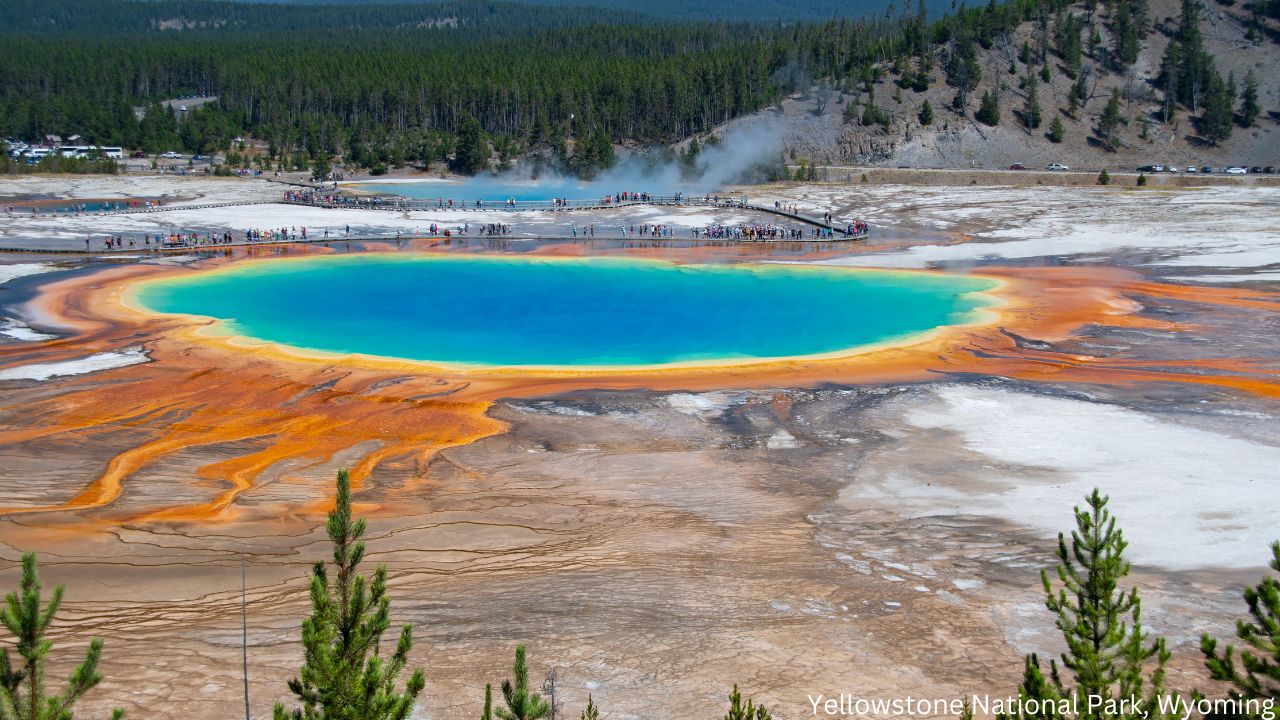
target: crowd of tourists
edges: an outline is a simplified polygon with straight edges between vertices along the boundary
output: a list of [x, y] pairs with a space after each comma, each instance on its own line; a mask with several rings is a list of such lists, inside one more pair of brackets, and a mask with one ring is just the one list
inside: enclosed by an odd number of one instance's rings
[[[242, 243], [273, 243], [308, 239], [307, 227], [283, 227], [270, 229], [248, 229], [240, 236], [229, 231], [217, 232], [182, 232], [176, 231], [168, 233], [144, 234], [138, 237], [130, 237], [122, 235], [107, 236], [102, 242], [102, 247], [107, 250], [140, 249], [191, 248]], [[85, 238], [85, 250], [92, 250], [93, 246], [91, 238]], [[323, 236], [328, 237], [329, 233], [326, 228]]]
[[[846, 238], [853, 238], [862, 236], [867, 230], [866, 224], [861, 221], [855, 220], [846, 224], [842, 234]], [[773, 206], [776, 211], [793, 215], [802, 215], [799, 205], [784, 203], [780, 201], [776, 201]], [[811, 232], [812, 236], [818, 239], [833, 239], [839, 231], [831, 230], [819, 230], [815, 232]], [[821, 216], [822, 222], [829, 226], [834, 225], [833, 215], [829, 212], [823, 212]]]
[[316, 205], [327, 205], [350, 206], [354, 207], [364, 205], [380, 205], [382, 198], [359, 198], [342, 194], [335, 192], [323, 193], [312, 190], [299, 191], [295, 190], [286, 190], [284, 194], [284, 202], [289, 203]]
[[[195, 248], [220, 245], [300, 242], [335, 239], [352, 239], [352, 229], [349, 224], [340, 230], [332, 231], [328, 228], [310, 231], [304, 226], [259, 229], [251, 228], [241, 234], [228, 231], [218, 232], [173, 232], [166, 234], [146, 234], [134, 237], [112, 235], [103, 239], [101, 247], [107, 250], [142, 249]], [[462, 224], [450, 227], [440, 223], [432, 223], [424, 229], [415, 227], [410, 237], [468, 237], [474, 233], [481, 237], [509, 237], [513, 235], [512, 225], [504, 223]], [[583, 236], [595, 237], [594, 225], [582, 229]], [[94, 250], [93, 238], [85, 238], [86, 251]], [[397, 241], [404, 239], [404, 231], [398, 230], [394, 234]], [[579, 229], [575, 224], [574, 231], [576, 237]]]
[[[166, 234], [146, 234], [136, 237], [108, 236], [101, 242], [105, 250], [187, 248], [237, 244], [280, 243], [336, 238], [351, 239], [352, 227], [348, 224], [340, 233], [321, 228], [319, 238], [304, 226], [259, 229], [251, 228], [240, 234], [229, 232], [173, 232]], [[861, 237], [866, 231], [866, 224], [860, 221], [851, 221], [843, 231], [828, 228], [801, 228], [767, 224], [713, 225], [688, 229], [688, 238], [696, 239], [755, 241], [794, 241], [847, 239]], [[512, 237], [513, 229], [509, 223], [491, 223], [450, 225], [431, 223], [424, 230], [415, 226], [411, 237], [451, 238], [472, 236], [473, 232], [480, 237]], [[621, 239], [673, 239], [685, 236], [685, 231], [671, 224], [650, 224], [617, 225]], [[572, 238], [596, 238], [597, 230], [595, 224], [583, 225], [573, 224], [570, 229]], [[85, 250], [93, 250], [92, 239], [86, 238]], [[397, 230], [396, 241], [402, 240], [405, 232]]]
[[621, 233], [624, 240], [631, 237], [650, 238], [674, 238], [676, 231], [673, 227], [663, 224], [642, 224], [637, 226], [635, 225], [621, 226]]
[[848, 239], [860, 236], [865, 231], [866, 225], [858, 220], [847, 225], [844, 232], [825, 227], [801, 228], [762, 224], [752, 225], [711, 225], [700, 228], [694, 228], [690, 237], [697, 238], [742, 240], [744, 241], [827, 240]]
[[797, 229], [765, 224], [749, 225], [725, 225], [715, 224], [691, 230], [691, 237], [698, 238], [748, 240], [769, 240], [802, 239], [803, 231]]
[[[430, 200], [414, 201], [404, 197], [358, 196], [345, 195], [338, 192], [321, 192], [314, 190], [289, 190], [284, 192], [285, 203], [315, 205], [331, 207], [423, 209], [424, 204], [432, 202]], [[482, 199], [469, 202], [448, 197], [439, 197], [434, 200], [435, 209], [466, 209], [470, 207], [480, 209], [488, 208], [488, 202]], [[506, 207], [512, 208], [516, 206], [517, 201], [512, 197], [503, 202]]]
[[[433, 223], [428, 226], [426, 237], [449, 237], [460, 236], [465, 237], [470, 235], [472, 228], [471, 224], [467, 223], [454, 227], [450, 227], [437, 223]], [[485, 223], [474, 225], [480, 237], [504, 237], [513, 235], [512, 225], [501, 223]], [[414, 233], [415, 237], [424, 235], [415, 228]]]
[[512, 230], [511, 225], [500, 223], [488, 223], [480, 226], [480, 235], [493, 237], [500, 236], [508, 236], [512, 235]]
[[[284, 192], [284, 201], [288, 203], [335, 207], [370, 208], [410, 208], [411, 202], [406, 198], [393, 196], [389, 197], [377, 196], [355, 196], [343, 194], [335, 190], [326, 192], [308, 189], [309, 190], [289, 190]], [[442, 198], [437, 200], [437, 208], [446, 208], [445, 200]], [[454, 201], [448, 198], [447, 207], [454, 208]]]
[[[842, 229], [833, 226], [832, 213], [824, 212], [820, 217], [828, 227], [796, 227], [773, 224], [716, 224], [693, 228], [657, 223], [617, 225], [622, 239], [673, 239], [678, 238], [753, 241], [798, 241], [851, 239], [865, 236], [868, 226], [860, 220], [849, 221]], [[262, 229], [251, 228], [241, 234], [229, 232], [175, 232], [165, 235], [144, 235], [139, 237], [109, 236], [102, 242], [107, 251], [141, 247], [147, 249], [182, 248], [237, 244], [282, 243], [310, 240], [307, 227], [281, 227]], [[361, 197], [349, 196], [327, 189], [291, 189], [284, 192], [285, 202], [350, 207], [389, 206], [402, 208], [405, 198]], [[489, 223], [448, 225], [432, 222], [423, 230], [416, 226], [409, 237], [468, 237], [475, 233], [482, 237], [510, 237], [514, 232], [510, 224], [495, 222]], [[647, 192], [622, 191], [599, 199], [602, 204], [652, 201], [655, 196]], [[160, 201], [130, 200], [102, 204], [103, 210], [160, 207]], [[708, 195], [694, 200], [713, 205], [740, 206], [745, 198]], [[596, 238], [597, 232], [595, 224], [579, 225], [575, 223], [569, 228], [573, 238]], [[439, 209], [467, 209], [468, 203], [442, 197], [435, 200]], [[781, 213], [800, 214], [798, 205], [775, 202], [774, 209]], [[336, 230], [333, 237], [351, 239], [351, 227], [348, 223], [340, 236]], [[565, 198], [555, 198], [550, 203], [566, 208], [572, 202]], [[509, 208], [518, 204], [514, 197], [504, 201]], [[330, 229], [319, 230], [325, 240], [330, 239]], [[396, 241], [402, 240], [406, 231], [396, 231]], [[5, 205], [5, 213], [12, 215], [16, 208]], [[476, 200], [473, 207], [484, 208], [484, 200]], [[92, 240], [85, 239], [86, 250], [92, 250]], [[678, 193], [673, 200], [683, 202], [684, 195]], [[71, 207], [86, 211], [87, 204]]]
[[[127, 237], [123, 235], [109, 236], [103, 240], [103, 247], [107, 250], [139, 249], [157, 249], [179, 247], [198, 247], [233, 243], [233, 237], [230, 232], [216, 233], [210, 232], [202, 233], [172, 232], [170, 233], [145, 234], [140, 237]], [[85, 238], [85, 250], [92, 250], [92, 240]]]
[[[331, 207], [418, 209], [484, 209], [497, 205], [497, 201], [479, 199], [468, 201], [446, 197], [418, 200], [394, 196], [355, 196], [342, 194], [335, 188], [331, 190], [307, 189], [285, 191], [283, 195], [286, 203], [302, 204]], [[592, 200], [573, 200], [564, 196], [534, 201], [518, 201], [514, 196], [500, 202], [508, 209], [538, 209], [542, 208], [565, 209], [576, 207], [605, 206], [634, 203], [661, 202], [680, 204], [688, 202], [719, 207], [745, 207], [746, 198], [707, 194], [700, 198], [687, 199], [683, 192], [669, 196], [657, 196], [649, 192], [621, 191]], [[775, 203], [776, 210], [797, 214], [797, 206]]]
[[[30, 211], [34, 215], [50, 214], [54, 215], [61, 214], [82, 215], [80, 214], [115, 212], [145, 208], [159, 208], [163, 204], [158, 200], [122, 200], [97, 203], [92, 208], [89, 203], [84, 202], [53, 206], [43, 208], [39, 205], [30, 206]], [[20, 214], [22, 207], [10, 204], [5, 204], [4, 209], [5, 215], [10, 216]]]

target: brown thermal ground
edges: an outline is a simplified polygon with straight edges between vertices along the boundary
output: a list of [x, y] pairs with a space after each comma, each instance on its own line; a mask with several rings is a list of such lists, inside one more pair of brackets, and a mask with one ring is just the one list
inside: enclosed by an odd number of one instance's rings
[[[1082, 449], [1064, 444], [1044, 463], [1020, 463], [987, 451], [958, 414], [980, 402], [1029, 402], [1066, 416], [1105, 405], [1107, 422], [1181, 412], [1186, 433], [1219, 434], [1271, 458], [1277, 440], [1267, 428], [1280, 392], [1275, 332], [1280, 296], [1266, 284], [1230, 287], [1172, 282], [1116, 259], [1106, 262], [1035, 264], [994, 260], [966, 270], [1005, 281], [998, 318], [986, 324], [952, 328], [921, 342], [843, 358], [630, 372], [462, 372], [392, 361], [310, 358], [199, 335], [193, 321], [142, 315], [119, 302], [130, 283], [191, 268], [120, 264], [45, 285], [30, 306], [46, 323], [69, 329], [58, 339], [0, 345], [0, 370], [142, 348], [150, 362], [79, 375], [0, 382], [0, 536], [6, 561], [37, 549], [47, 583], [66, 583], [68, 596], [57, 632], [60, 674], [92, 635], [105, 637], [104, 683], [84, 704], [89, 714], [122, 704], [133, 717], [211, 719], [241, 714], [241, 560], [247, 573], [250, 696], [254, 717], [266, 717], [300, 662], [299, 623], [307, 612], [306, 573], [327, 551], [322, 525], [338, 467], [352, 468], [358, 509], [370, 522], [368, 560], [390, 566], [394, 621], [415, 623], [414, 660], [429, 678], [416, 717], [463, 718], [477, 716], [485, 684], [506, 678], [514, 645], [527, 643], [536, 678], [556, 667], [566, 711], [575, 716], [589, 693], [615, 718], [714, 717], [735, 682], [789, 718], [811, 714], [807, 694], [940, 697], [1015, 691], [1023, 652], [1056, 652], [1051, 618], [1040, 605], [1039, 568], [1052, 563], [1053, 532], [1008, 512], [982, 512], [953, 498], [982, 496], [997, 476], [1050, 490], [1078, 468], [1063, 463]], [[1176, 647], [1172, 685], [1205, 686], [1193, 645], [1202, 630], [1225, 634], [1242, 608], [1238, 587], [1259, 575], [1265, 546], [1255, 564], [1142, 562], [1134, 575], [1148, 597], [1147, 619]], [[769, 260], [773, 251], [731, 247], [623, 246], [544, 246], [537, 253], [654, 255], [680, 262]], [[913, 247], [905, 240], [845, 252], [816, 246], [788, 251], [787, 260], [829, 260]], [[1133, 443], [1181, 437], [1161, 418], [1158, 433], [1141, 424]], [[237, 250], [194, 267], [222, 266], [255, 254]], [[1074, 498], [1051, 508], [1065, 530]], [[893, 493], [908, 486], [927, 500], [916, 506]], [[441, 253], [457, 249], [422, 240], [407, 247]], [[941, 249], [970, 239], [956, 232], [933, 243]], [[10, 561], [0, 583], [10, 588], [17, 578]]]

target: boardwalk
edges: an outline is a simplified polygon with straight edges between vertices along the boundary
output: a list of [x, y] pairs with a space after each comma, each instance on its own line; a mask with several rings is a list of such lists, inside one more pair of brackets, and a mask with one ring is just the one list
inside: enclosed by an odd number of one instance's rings
[[845, 237], [847, 227], [829, 223], [825, 220], [762, 205], [751, 204], [745, 196], [646, 196], [636, 199], [616, 199], [543, 200], [535, 201], [519, 200], [495, 201], [483, 200], [455, 202], [438, 199], [413, 199], [398, 197], [373, 198], [344, 196], [346, 200], [338, 203], [322, 200], [287, 199], [285, 204], [295, 204], [313, 207], [394, 211], [417, 211], [518, 212], [526, 211], [561, 212], [584, 210], [606, 210], [639, 206], [701, 207], [739, 209], [749, 210], [781, 217], [839, 233], [842, 239], [863, 239], [868, 235], [866, 231]]
[[[840, 226], [825, 220], [776, 208], [749, 203], [745, 196], [645, 196], [620, 200], [474, 201], [449, 205], [447, 201], [411, 199], [398, 197], [374, 198], [343, 196], [341, 201], [326, 199], [334, 196], [304, 197], [304, 193], [290, 193], [281, 201], [263, 200], [198, 204], [178, 204], [154, 207], [97, 211], [97, 215], [155, 214], [176, 211], [277, 204], [336, 209], [402, 212], [490, 212], [497, 213], [528, 212], [551, 213], [578, 211], [606, 211], [638, 206], [697, 207], [747, 210], [799, 222], [831, 232], [833, 236], [828, 238], [718, 238], [732, 242], [816, 242], [823, 243], [864, 240], [870, 235], [865, 226], [858, 232], [847, 232], [851, 225]], [[190, 241], [146, 247], [131, 246], [108, 249], [42, 248], [35, 245], [0, 247], [0, 252], [64, 254], [159, 253], [184, 252], [238, 247], [341, 242], [396, 242], [413, 239], [448, 239], [439, 235], [382, 234], [361, 236], [317, 235], [275, 240], [240, 240], [229, 242]], [[599, 240], [616, 239], [603, 236], [552, 235], [524, 236], [468, 236], [454, 234], [453, 240], [488, 239], [547, 241]], [[640, 238], [648, 241], [685, 242], [699, 238], [673, 237], [667, 238]]]

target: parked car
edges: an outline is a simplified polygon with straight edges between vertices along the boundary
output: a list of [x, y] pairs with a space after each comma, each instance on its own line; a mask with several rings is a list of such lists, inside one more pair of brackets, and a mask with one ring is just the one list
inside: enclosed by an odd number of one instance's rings
[[1190, 173], [1197, 173], [1197, 169], [1196, 166], [1188, 166], [1185, 171], [1185, 172]]
[[1046, 167], [1047, 170], [1052, 171], [1065, 171], [1069, 170], [1069, 167], [1063, 164], [1057, 163], [1052, 163]]
[[1255, 174], [1261, 174], [1262, 170], [1261, 166], [1252, 166], [1249, 170], [1250, 173]]
[[146, 156], [145, 151], [139, 150], [138, 151], [134, 151], [131, 155], [132, 158], [145, 158]]
[[1157, 165], [1152, 166], [1152, 172], [1157, 172], [1157, 173], [1165, 171], [1165, 166], [1157, 164]]
[[1264, 173], [1269, 174], [1275, 174], [1276, 170], [1274, 166], [1266, 166], [1263, 170]]
[[168, 159], [175, 159], [182, 158], [180, 154], [174, 151], [168, 151], [163, 154], [162, 157]]
[[1199, 170], [1203, 174], [1210, 174], [1214, 172], [1214, 168], [1211, 166], [1204, 166]]
[[1166, 167], [1166, 171], [1171, 173], [1175, 173], [1179, 172], [1178, 166], [1170, 165]]
[[1232, 166], [1226, 168], [1224, 172], [1228, 174], [1238, 175], [1242, 175], [1247, 174], [1248, 170], [1244, 167], [1240, 166]]
[[1024, 164], [1019, 162], [1013, 164], [1008, 168], [1011, 170], [1027, 170]]

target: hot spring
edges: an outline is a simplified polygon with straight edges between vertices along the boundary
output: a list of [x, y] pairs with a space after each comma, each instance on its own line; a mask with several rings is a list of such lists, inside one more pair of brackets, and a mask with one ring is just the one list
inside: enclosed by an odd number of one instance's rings
[[299, 348], [344, 354], [354, 353], [435, 363], [489, 366], [638, 366], [700, 361], [742, 361], [847, 352], [875, 344], [908, 339], [942, 326], [974, 322], [993, 299], [983, 293], [997, 284], [987, 279], [922, 273], [788, 265], [735, 264], [681, 265], [661, 261], [611, 258], [579, 259], [414, 254], [410, 255], [357, 255], [256, 261], [227, 268], [142, 283], [134, 292], [134, 302], [155, 312], [213, 317], [225, 332]]
[[567, 178], [544, 178], [537, 181], [525, 181], [504, 177], [479, 176], [462, 180], [365, 181], [345, 185], [367, 193], [397, 196], [417, 200], [432, 200], [440, 198], [452, 198], [456, 201], [484, 200], [493, 203], [514, 199], [518, 201], [547, 201], [556, 198], [591, 199], [622, 192], [650, 192], [657, 195], [668, 195], [690, 188], [669, 182], [643, 181], [638, 186], [633, 182], [614, 182], [607, 180], [583, 181]]

